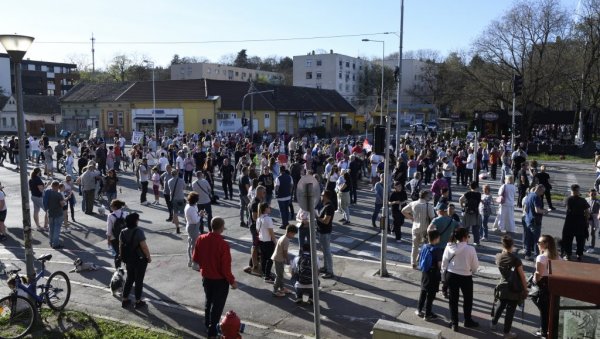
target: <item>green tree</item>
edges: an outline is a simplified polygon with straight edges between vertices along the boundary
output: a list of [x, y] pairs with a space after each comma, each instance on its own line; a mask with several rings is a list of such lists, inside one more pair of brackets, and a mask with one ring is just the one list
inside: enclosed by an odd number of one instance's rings
[[243, 49], [239, 51], [233, 63], [234, 66], [237, 67], [247, 68], [249, 66], [249, 62], [246, 49]]

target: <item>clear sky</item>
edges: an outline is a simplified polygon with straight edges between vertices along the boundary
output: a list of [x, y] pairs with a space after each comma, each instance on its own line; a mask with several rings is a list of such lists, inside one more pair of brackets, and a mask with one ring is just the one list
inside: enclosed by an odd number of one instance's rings
[[[223, 55], [236, 53], [244, 47], [250, 56], [289, 56], [305, 54], [313, 50], [330, 51], [353, 56], [381, 57], [381, 44], [361, 42], [362, 37], [385, 41], [386, 55], [398, 50], [400, 40], [394, 35], [366, 35], [389, 31], [400, 32], [400, 0], [359, 1], [355, 0], [305, 0], [301, 1], [271, 0], [149, 0], [143, 1], [121, 0], [86, 1], [62, 0], [28, 0], [23, 4], [6, 10], [0, 21], [0, 34], [15, 33], [34, 36], [36, 40], [25, 56], [34, 60], [69, 61], [72, 56], [87, 58], [91, 65], [91, 48], [90, 39], [93, 31], [96, 40], [96, 66], [103, 67], [117, 54], [129, 54], [139, 61], [145, 58], [153, 60], [159, 65], [167, 66], [173, 55], [205, 57], [217, 63]], [[438, 50], [444, 55], [454, 50], [468, 49], [470, 44], [485, 28], [491, 20], [499, 18], [513, 3], [507, 0], [405, 0], [404, 31], [404, 51], [424, 49]], [[131, 42], [222, 41], [327, 36], [358, 35], [353, 37], [284, 41], [256, 42], [222, 42], [195, 44], [136, 44]], [[578, 0], [560, 0], [567, 10], [574, 12]], [[127, 42], [124, 44], [104, 44], [107, 42]]]

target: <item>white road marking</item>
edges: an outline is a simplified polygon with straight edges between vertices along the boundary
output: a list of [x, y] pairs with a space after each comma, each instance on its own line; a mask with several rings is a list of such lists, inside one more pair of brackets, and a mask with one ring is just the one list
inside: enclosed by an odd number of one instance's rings
[[330, 290], [333, 292], [343, 294], [350, 295], [363, 298], [375, 300], [383, 302], [384, 302], [388, 301], [384, 298], [377, 297], [365, 295], [363, 294], [359, 294], [345, 290]]

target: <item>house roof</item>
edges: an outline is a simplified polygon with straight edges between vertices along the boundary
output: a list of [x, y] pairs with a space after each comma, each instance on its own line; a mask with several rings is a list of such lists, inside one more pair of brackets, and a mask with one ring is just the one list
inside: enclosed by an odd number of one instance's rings
[[[255, 84], [256, 91], [274, 90], [275, 94], [267, 93], [254, 95], [254, 110], [297, 111], [350, 112], [354, 112], [357, 110], [341, 96], [337, 91], [304, 87], [290, 86], [284, 86], [265, 84]], [[244, 82], [229, 81], [223, 80], [207, 80], [208, 94], [221, 97], [221, 108], [224, 110], [240, 110], [242, 105], [243, 96], [248, 93], [249, 84]], [[250, 99], [248, 98], [245, 103], [246, 109], [250, 108]]]
[[23, 95], [23, 108], [25, 113], [29, 113], [46, 114], [50, 115], [55, 114], [61, 114], [59, 98], [55, 96], [31, 95]]
[[[200, 79], [194, 79], [192, 80], [163, 80], [154, 82], [155, 90], [155, 97], [156, 101], [178, 101], [201, 100], [206, 100], [206, 96], [204, 84], [204, 80]], [[118, 101], [153, 101], [153, 81], [141, 81], [135, 83], [116, 99]]]
[[[356, 112], [355, 108], [351, 105], [336, 91], [312, 88], [263, 84], [254, 84], [257, 91], [275, 90], [275, 95], [268, 93], [254, 95], [254, 109], [259, 110], [340, 112]], [[168, 80], [155, 82], [155, 91], [156, 101], [171, 101], [210, 100], [214, 97], [221, 97], [221, 110], [241, 110], [243, 97], [248, 93], [249, 84], [245, 82], [203, 79], [194, 79], [190, 80]], [[144, 81], [135, 83], [115, 99], [118, 101], [152, 101], [152, 81]], [[250, 106], [250, 97], [245, 104], [248, 110]]]
[[109, 83], [92, 83], [80, 82], [70, 90], [65, 95], [60, 98], [61, 102], [92, 102], [113, 101], [130, 87], [133, 84], [129, 82]]

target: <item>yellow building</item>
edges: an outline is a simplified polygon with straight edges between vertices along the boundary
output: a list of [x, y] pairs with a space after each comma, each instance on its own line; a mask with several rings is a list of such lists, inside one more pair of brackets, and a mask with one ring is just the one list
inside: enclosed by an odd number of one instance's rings
[[171, 134], [181, 132], [190, 133], [205, 130], [214, 130], [216, 126], [216, 114], [220, 105], [220, 98], [206, 95], [205, 80], [167, 80], [165, 81], [155, 81], [154, 86], [154, 95], [153, 97], [152, 81], [137, 82], [118, 97], [115, 102], [128, 102], [131, 108], [132, 129], [136, 131], [143, 131], [147, 134], [153, 134], [155, 124], [158, 135]]

